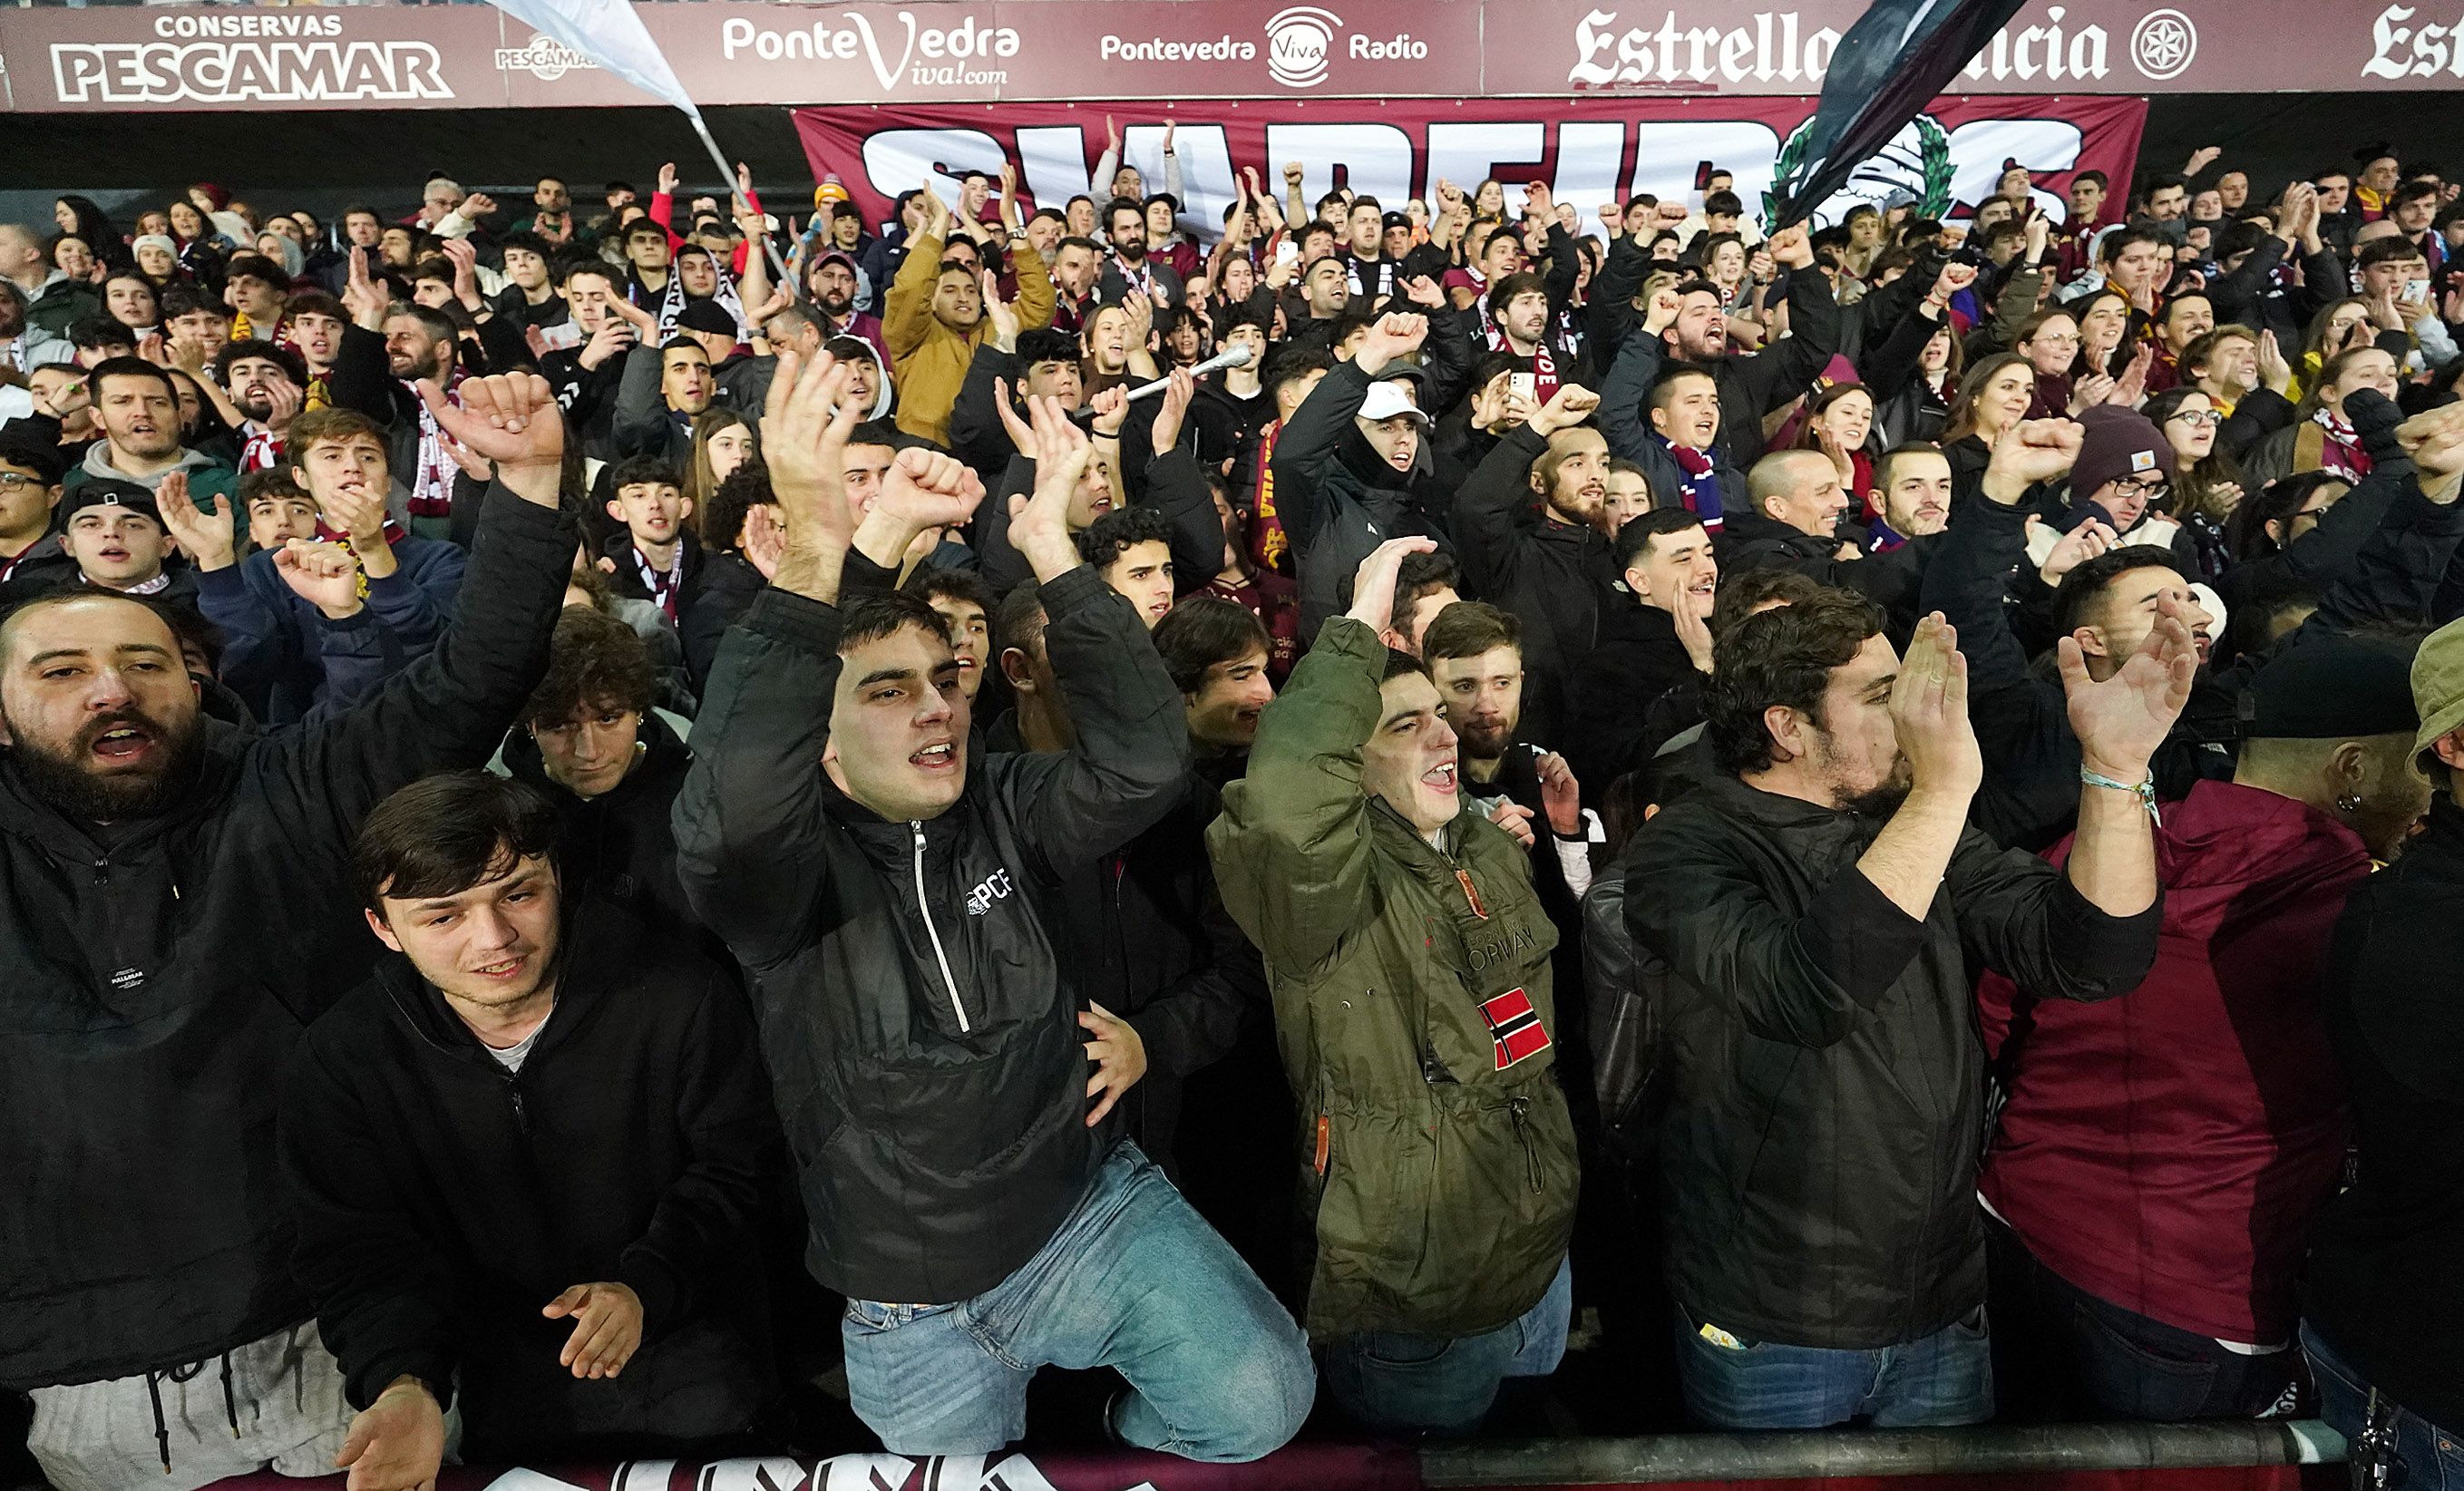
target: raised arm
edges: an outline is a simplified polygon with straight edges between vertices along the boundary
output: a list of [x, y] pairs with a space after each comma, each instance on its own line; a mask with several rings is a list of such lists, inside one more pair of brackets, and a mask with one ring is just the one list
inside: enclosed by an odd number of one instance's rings
[[1018, 290], [1015, 309], [1021, 330], [1040, 330], [1050, 325], [1057, 307], [1057, 289], [1040, 253], [1030, 245], [1022, 240], [1010, 246], [1009, 261]]
[[932, 322], [931, 301], [943, 252], [942, 228], [948, 221], [948, 207], [928, 190], [932, 223], [908, 241], [906, 252], [886, 294], [881, 314], [884, 339], [894, 361], [904, 360], [924, 343]]
[[1777, 234], [1768, 244], [1774, 258], [1790, 267], [1788, 298], [1790, 335], [1749, 358], [1734, 361], [1751, 406], [1743, 410], [1724, 410], [1724, 420], [1760, 419], [1805, 391], [1841, 345], [1840, 313], [1828, 279], [1815, 265], [1805, 227], [1799, 224]]
[[1611, 242], [1601, 269], [1595, 275], [1586, 304], [1587, 332], [1591, 340], [1591, 359], [1594, 368], [1605, 367], [1617, 355], [1637, 320], [1631, 302], [1652, 269], [1640, 234], [1617, 237]]
[[1226, 788], [1222, 812], [1207, 831], [1209, 852], [1225, 907], [1248, 936], [1273, 959], [1297, 973], [1323, 960], [1372, 910], [1370, 801], [1362, 786], [1366, 744], [1381, 719], [1380, 687], [1388, 652], [1379, 635], [1391, 613], [1397, 574], [1404, 556], [1436, 548], [1425, 537], [1383, 542], [1358, 568], [1350, 612], [1328, 620], [1280, 693], [1263, 713], [1245, 775]]
[[[1499, 440], [1457, 493], [1452, 506], [1450, 530], [1469, 590], [1480, 595], [1501, 595], [1507, 589], [1522, 559], [1521, 515], [1528, 511], [1531, 496], [1528, 477], [1532, 465], [1547, 451], [1548, 436], [1540, 422], [1549, 412], [1544, 409]], [[1566, 384], [1550, 403], [1553, 407], [1572, 385]]]
[[2173, 599], [2159, 601], [2159, 619], [2143, 645], [2110, 678], [2092, 682], [2077, 640], [2064, 636], [2056, 643], [2069, 722], [2081, 751], [2081, 784], [2078, 831], [2068, 862], [2067, 878], [2084, 901], [2106, 918], [2126, 919], [2149, 910], [2158, 895], [2153, 838], [2153, 786], [2150, 764], [2187, 703], [2199, 661], [2189, 629]]
[[422, 387], [444, 432], [494, 464], [495, 471], [453, 618], [432, 650], [394, 676], [366, 704], [313, 728], [269, 735], [256, 744], [250, 764], [285, 784], [268, 795], [272, 830], [297, 833], [302, 844], [345, 844], [369, 807], [397, 788], [430, 773], [479, 766], [490, 757], [545, 670], [550, 634], [560, 612], [576, 545], [574, 515], [559, 506], [564, 432], [552, 392], [542, 377], [524, 373], [466, 380], [458, 408]]
[[719, 647], [693, 733], [693, 759], [672, 811], [680, 881], [695, 911], [756, 972], [803, 944], [806, 917], [822, 888], [825, 779], [821, 765], [841, 671], [839, 587], [852, 529], [841, 475], [847, 438], [864, 412], [845, 395], [847, 371], [825, 355], [807, 361], [784, 352], [763, 418], [764, 451], [788, 539], [773, 580]]
[[[1639, 328], [1627, 336], [1602, 385], [1599, 414], [1600, 427], [1613, 453], [1627, 460], [1641, 461], [1647, 453], [1652, 434], [1643, 406], [1652, 384], [1659, 378], [1665, 357], [1664, 331], [1674, 322], [1683, 303], [1674, 289], [1665, 287], [1654, 293]], [[1675, 497], [1673, 493], [1655, 493], [1655, 503]]]
[[1930, 292], [1918, 305], [1890, 327], [1886, 335], [1867, 346], [1859, 360], [1859, 372], [1877, 401], [1887, 401], [1920, 377], [1922, 351], [1947, 323], [1946, 296], [1939, 299]]
[[1187, 369], [1175, 369], [1152, 426], [1152, 454], [1143, 475], [1141, 503], [1161, 513], [1173, 526], [1170, 543], [1177, 595], [1204, 588], [1222, 568], [1225, 536], [1214, 505], [1212, 493], [1194, 455], [1180, 445], [1179, 438], [1196, 387]]
[[1034, 570], [1047, 620], [1045, 643], [1077, 739], [1070, 751], [1012, 757], [1009, 769], [994, 780], [1027, 845], [1055, 882], [1135, 837], [1169, 812], [1183, 791], [1189, 751], [1184, 704], [1134, 609], [1080, 559], [1067, 530], [1066, 513], [1093, 449], [1056, 400], [1031, 400], [1032, 431], [1038, 448], [1034, 492], [1010, 499], [1009, 538]]
[[611, 441], [619, 454], [661, 454], [665, 451], [669, 427], [668, 413], [662, 395], [662, 352], [652, 340], [647, 340], [626, 353], [611, 427]]

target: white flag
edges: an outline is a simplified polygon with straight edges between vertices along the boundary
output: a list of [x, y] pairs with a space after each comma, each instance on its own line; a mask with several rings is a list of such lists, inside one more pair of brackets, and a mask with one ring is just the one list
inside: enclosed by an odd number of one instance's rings
[[628, 0], [493, 0], [497, 8], [596, 62], [601, 68], [697, 118], [697, 109]]

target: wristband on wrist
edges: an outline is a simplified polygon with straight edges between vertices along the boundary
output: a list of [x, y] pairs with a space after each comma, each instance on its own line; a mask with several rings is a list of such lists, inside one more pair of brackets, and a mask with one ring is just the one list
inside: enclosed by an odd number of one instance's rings
[[2126, 793], [2136, 797], [2150, 818], [2151, 822], [2161, 825], [2161, 819], [2151, 774], [2147, 778], [2137, 783], [2129, 783], [2098, 774], [2082, 765], [2079, 778], [2083, 785]]

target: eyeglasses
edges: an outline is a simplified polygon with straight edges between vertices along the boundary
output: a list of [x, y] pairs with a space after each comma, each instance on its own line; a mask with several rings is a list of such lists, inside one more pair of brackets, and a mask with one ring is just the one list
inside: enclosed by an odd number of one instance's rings
[[2220, 425], [2223, 417], [2220, 412], [2213, 409], [2197, 410], [2182, 409], [2174, 412], [2168, 419], [2183, 422], [2195, 428], [2215, 426]]
[[2163, 497], [2169, 490], [2169, 482], [2163, 480], [2145, 481], [2133, 477], [2116, 479], [2112, 484], [2116, 495], [2126, 498], [2144, 498], [2151, 502]]
[[50, 485], [38, 477], [12, 471], [0, 471], [0, 491], [13, 494], [30, 489], [44, 490]]

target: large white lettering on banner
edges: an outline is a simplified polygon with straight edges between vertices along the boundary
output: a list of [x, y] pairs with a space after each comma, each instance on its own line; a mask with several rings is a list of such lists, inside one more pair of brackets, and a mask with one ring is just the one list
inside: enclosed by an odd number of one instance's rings
[[[1271, 164], [1266, 188], [1281, 198], [1283, 163], [1299, 162], [1305, 203], [1340, 185], [1392, 207], [1433, 196], [1441, 180], [1469, 190], [1489, 176], [1517, 185], [1537, 179], [1582, 213], [1584, 231], [1598, 231], [1597, 208], [1638, 193], [1683, 199], [1705, 162], [1729, 171], [1749, 211], [1759, 213], [1780, 160], [1798, 131], [1761, 118], [1690, 118], [1639, 123], [1609, 118], [1543, 120], [1403, 124], [1360, 121], [1276, 121], [1264, 123], [1263, 153], [1244, 143], [1237, 158]], [[1859, 203], [1880, 204], [1904, 190], [1925, 215], [1958, 218], [1991, 192], [2008, 159], [2044, 176], [2079, 168], [2085, 135], [2074, 121], [2054, 115], [1974, 119], [1953, 125], [1929, 113], [1913, 121], [1814, 214], [1817, 226], [1835, 223]], [[882, 128], [861, 139], [862, 183], [880, 199], [891, 199], [930, 180], [948, 201], [957, 196], [957, 174], [974, 168], [997, 172], [1007, 158], [1019, 165], [1022, 193], [1037, 205], [1059, 207], [1075, 195], [1095, 193], [1089, 164], [1103, 143], [1077, 122], [996, 129], [969, 126]], [[1236, 195], [1234, 125], [1192, 122], [1179, 125], [1174, 140], [1183, 191], [1181, 228], [1213, 242]], [[1159, 125], [1133, 125], [1124, 132], [1123, 155], [1155, 191], [1167, 180]], [[2062, 196], [2040, 188], [2035, 195], [2057, 223], [2067, 211]], [[843, 169], [847, 163], [816, 159], [816, 168]]]

